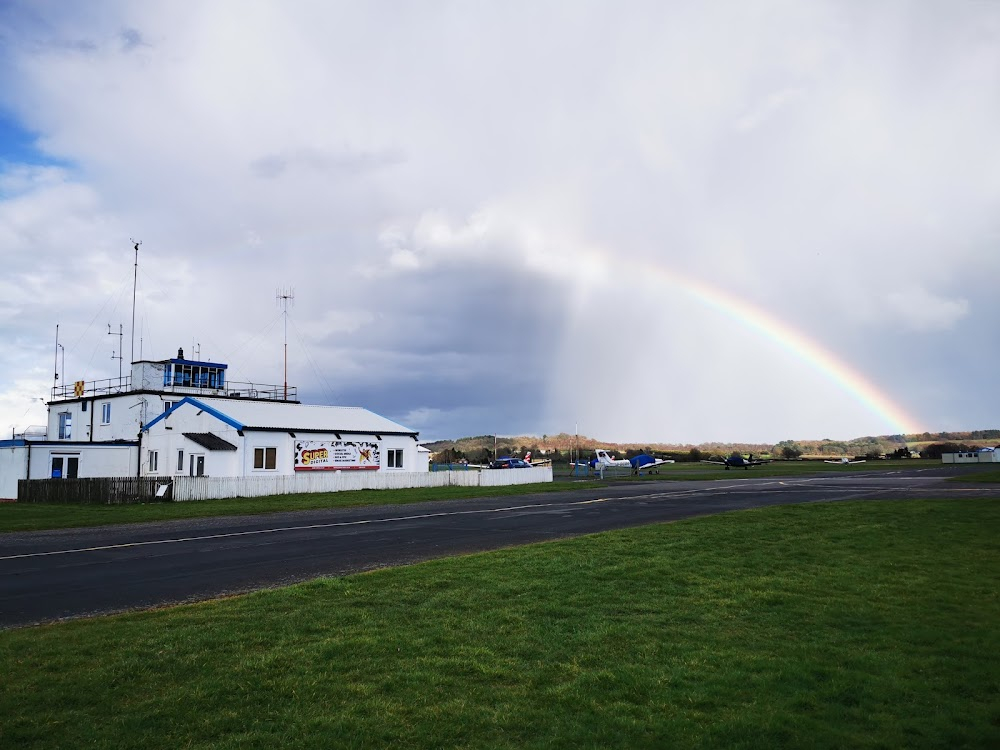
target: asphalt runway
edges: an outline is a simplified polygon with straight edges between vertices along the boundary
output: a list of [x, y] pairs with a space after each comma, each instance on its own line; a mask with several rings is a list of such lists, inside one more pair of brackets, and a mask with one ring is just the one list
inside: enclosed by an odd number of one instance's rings
[[788, 478], [725, 475], [716, 481], [682, 482], [653, 481], [621, 483], [557, 493], [447, 501], [410, 505], [310, 511], [37, 532], [0, 534], [0, 629], [59, 620], [201, 600], [312, 579], [412, 563], [430, 559], [730, 511], [785, 504], [886, 499], [1000, 497], [1000, 487], [944, 482], [955, 471], [943, 467], [873, 473], [848, 472]]

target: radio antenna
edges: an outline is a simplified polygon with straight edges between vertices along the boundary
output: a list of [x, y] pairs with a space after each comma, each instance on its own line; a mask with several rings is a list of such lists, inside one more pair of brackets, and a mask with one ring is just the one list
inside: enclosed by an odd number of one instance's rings
[[112, 329], [109, 322], [107, 335], [119, 335], [119, 346], [117, 356], [113, 350], [111, 358], [119, 360], [119, 387], [121, 386], [122, 374], [122, 364], [123, 356], [122, 352], [123, 334], [123, 327], [121, 323], [119, 326], [119, 332], [115, 334]]
[[279, 289], [276, 293], [276, 303], [282, 307], [284, 322], [284, 400], [288, 401], [287, 362], [287, 315], [289, 306], [294, 303], [294, 289]]
[[136, 298], [137, 276], [137, 268], [139, 247], [142, 243], [141, 240], [130, 239], [134, 246], [135, 253], [134, 274], [133, 290], [132, 313], [131, 349], [131, 363], [135, 361], [134, 353], [135, 329], [135, 316]]

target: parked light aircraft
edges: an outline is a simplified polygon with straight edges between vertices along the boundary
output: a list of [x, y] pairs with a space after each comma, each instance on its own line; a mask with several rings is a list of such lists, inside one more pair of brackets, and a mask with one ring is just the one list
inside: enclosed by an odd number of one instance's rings
[[751, 453], [748, 459], [737, 453], [735, 453], [722, 461], [712, 460], [703, 460], [702, 462], [720, 465], [724, 465], [727, 471], [731, 468], [743, 468], [747, 470], [752, 467], [766, 464], [771, 461], [765, 460], [754, 459]]
[[824, 462], [829, 464], [833, 464], [844, 465], [862, 463], [867, 461], [864, 459], [849, 460], [847, 457], [843, 457], [835, 460], [825, 460]]
[[629, 468], [637, 472], [641, 470], [655, 470], [661, 465], [674, 463], [673, 460], [656, 459], [646, 454], [641, 454], [631, 459], [624, 458], [620, 459], [614, 459], [606, 449], [597, 449], [595, 458], [591, 460], [591, 464], [595, 469], [598, 463], [606, 467], [616, 467]]

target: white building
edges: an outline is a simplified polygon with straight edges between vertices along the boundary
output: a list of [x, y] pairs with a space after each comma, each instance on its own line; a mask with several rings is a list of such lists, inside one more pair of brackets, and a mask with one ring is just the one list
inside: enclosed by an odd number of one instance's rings
[[282, 402], [200, 399], [186, 397], [144, 426], [141, 436], [142, 475], [167, 477], [178, 475], [232, 477], [283, 475], [314, 471], [427, 471], [428, 462], [419, 451], [417, 433], [365, 409], [352, 407], [312, 406]]
[[1000, 462], [1000, 451], [993, 448], [983, 448], [966, 452], [952, 453], [942, 453], [942, 463], [946, 464], [963, 463], [991, 463]]
[[133, 362], [130, 377], [61, 385], [53, 388], [48, 407], [48, 422], [45, 437], [17, 436], [0, 442], [0, 499], [16, 498], [18, 479], [194, 475], [232, 477], [287, 474], [324, 469], [383, 471], [427, 471], [427, 461], [417, 457], [417, 433], [362, 408], [301, 405], [294, 387], [228, 381], [226, 364], [188, 360], [180, 349], [175, 359]]

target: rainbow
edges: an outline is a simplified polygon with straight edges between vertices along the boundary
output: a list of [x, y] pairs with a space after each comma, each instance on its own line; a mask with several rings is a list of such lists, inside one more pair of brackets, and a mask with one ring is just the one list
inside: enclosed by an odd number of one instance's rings
[[894, 434], [911, 434], [920, 432], [919, 421], [904, 411], [864, 376], [817, 343], [790, 326], [750, 303], [730, 293], [673, 271], [657, 268], [654, 274], [670, 285], [678, 288], [702, 304], [719, 312], [741, 325], [770, 340], [817, 371], [889, 426]]

